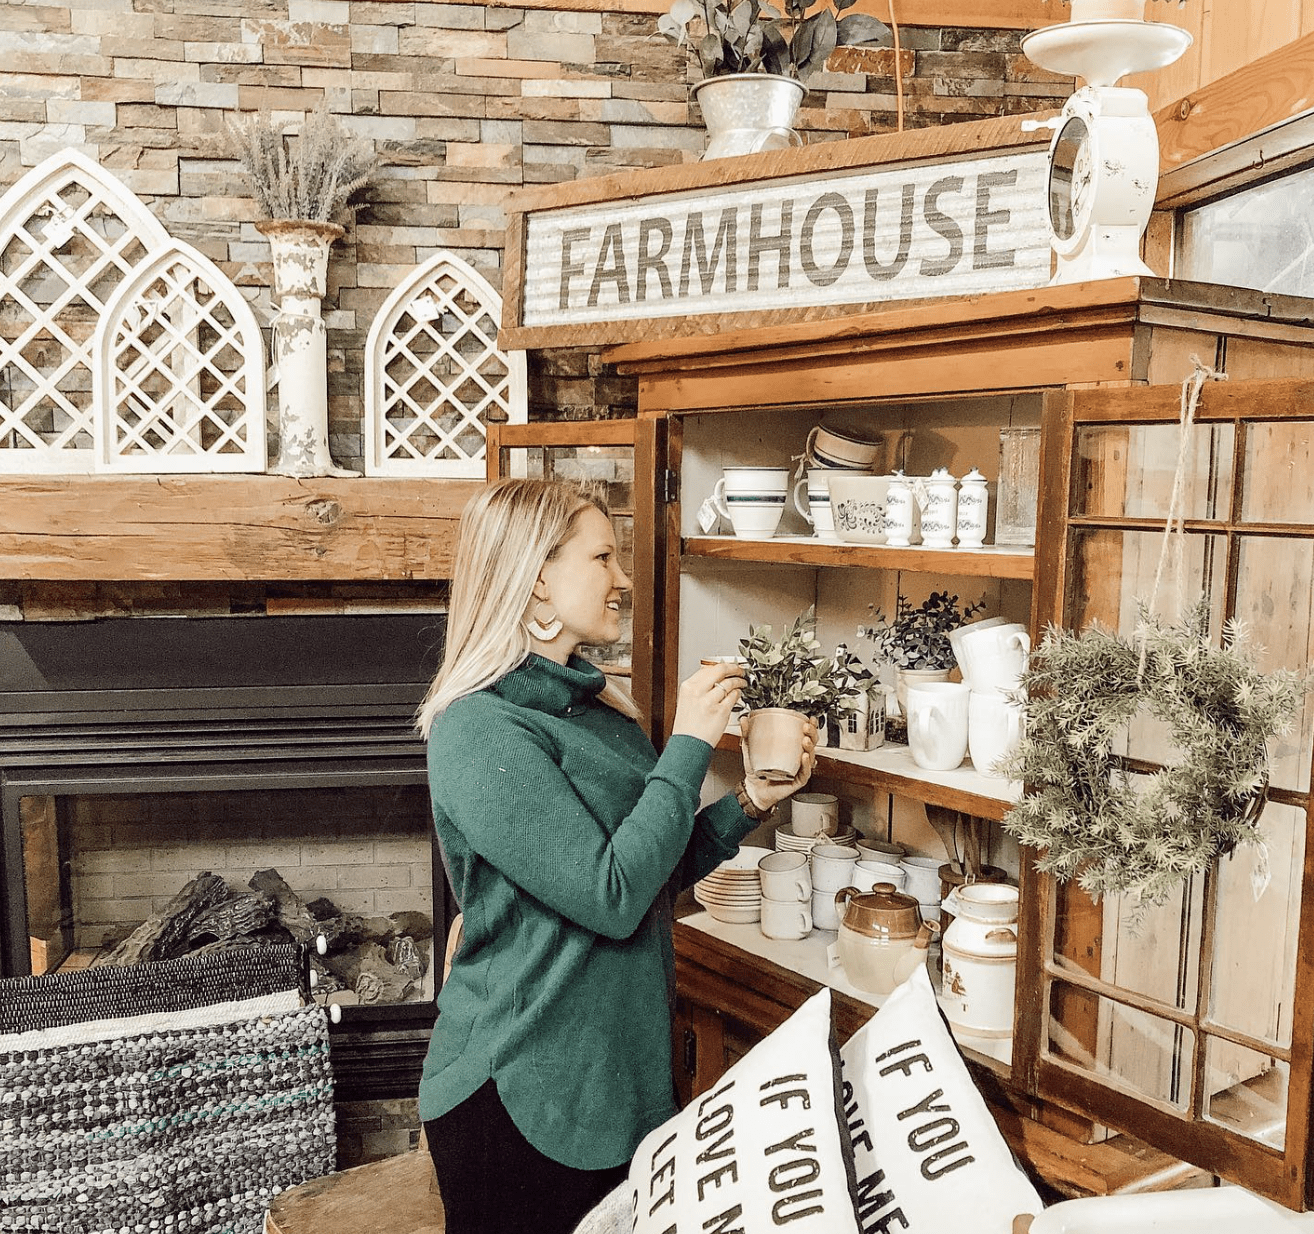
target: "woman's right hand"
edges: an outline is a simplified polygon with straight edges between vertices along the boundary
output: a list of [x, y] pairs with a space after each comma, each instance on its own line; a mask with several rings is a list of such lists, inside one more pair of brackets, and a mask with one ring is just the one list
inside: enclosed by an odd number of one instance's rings
[[681, 734], [695, 737], [714, 747], [724, 733], [739, 698], [740, 690], [747, 684], [739, 664], [732, 662], [704, 665], [679, 686], [672, 735]]

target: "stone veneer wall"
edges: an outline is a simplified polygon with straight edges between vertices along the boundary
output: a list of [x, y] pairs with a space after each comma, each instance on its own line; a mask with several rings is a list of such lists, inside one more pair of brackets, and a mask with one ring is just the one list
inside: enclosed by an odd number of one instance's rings
[[[499, 283], [507, 192], [522, 186], [695, 160], [705, 144], [700, 118], [687, 93], [691, 75], [684, 53], [659, 34], [650, 15], [401, 0], [57, 0], [0, 7], [0, 186], [7, 186], [53, 151], [72, 144], [98, 160], [148, 201], [172, 235], [195, 244], [248, 290], [263, 322], [269, 319], [270, 261], [237, 165], [225, 155], [224, 121], [236, 111], [265, 109], [291, 122], [324, 99], [355, 133], [374, 140], [385, 164], [331, 262], [328, 302], [331, 431], [335, 456], [347, 467], [360, 464], [363, 344], [370, 324], [385, 295], [409, 270], [441, 248], [454, 251]], [[1018, 52], [1018, 32], [908, 28], [900, 32], [907, 126], [914, 127], [1050, 107], [1070, 91], [1071, 82], [1040, 72]], [[895, 51], [840, 48], [806, 97], [798, 125], [809, 143], [888, 131], [896, 126]], [[533, 372], [531, 398], [535, 415], [601, 416], [632, 413], [634, 386], [603, 373], [585, 354], [541, 359]]]

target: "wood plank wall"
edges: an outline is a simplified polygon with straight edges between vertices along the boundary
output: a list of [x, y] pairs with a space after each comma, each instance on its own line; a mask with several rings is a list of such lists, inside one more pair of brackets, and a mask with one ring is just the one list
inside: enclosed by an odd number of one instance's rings
[[1193, 91], [1222, 78], [1308, 34], [1314, 34], [1314, 0], [1188, 0], [1182, 5], [1151, 0], [1147, 16], [1157, 21], [1171, 23], [1187, 29], [1194, 37], [1194, 44], [1177, 63], [1155, 73], [1126, 78], [1121, 84], [1146, 90], [1152, 111], [1186, 97]]

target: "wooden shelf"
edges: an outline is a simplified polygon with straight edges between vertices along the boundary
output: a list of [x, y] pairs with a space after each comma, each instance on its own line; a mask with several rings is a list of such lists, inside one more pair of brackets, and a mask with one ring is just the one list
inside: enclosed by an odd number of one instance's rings
[[[859, 752], [824, 747], [817, 752], [816, 776], [884, 790], [892, 794], [955, 810], [978, 818], [999, 821], [1021, 796], [1022, 786], [1019, 782], [984, 776], [966, 761], [959, 767], [948, 771], [929, 771], [915, 764], [909, 746], [889, 743], [871, 751]], [[718, 743], [718, 749], [739, 751], [740, 739], [736, 732], [727, 732]]]
[[993, 545], [975, 549], [938, 549], [919, 546], [901, 547], [822, 541], [812, 537], [777, 537], [767, 540], [746, 539], [733, 536], [686, 537], [681, 548], [685, 556], [774, 564], [794, 564], [814, 566], [840, 566], [990, 578], [1031, 580], [1034, 575], [1034, 551], [1029, 548]]

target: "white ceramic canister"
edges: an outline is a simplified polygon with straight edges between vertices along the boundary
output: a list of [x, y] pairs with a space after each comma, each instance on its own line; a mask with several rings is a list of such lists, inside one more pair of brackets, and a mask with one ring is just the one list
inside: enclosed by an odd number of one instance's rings
[[945, 468], [938, 468], [932, 472], [925, 485], [925, 497], [921, 512], [921, 542], [926, 548], [952, 548], [956, 522], [957, 491], [955, 478]]
[[951, 1024], [975, 1035], [994, 1038], [1011, 1037], [1013, 1030], [1017, 946], [1018, 888], [1002, 883], [973, 883], [956, 888], [945, 902], [945, 909], [954, 916], [942, 939], [943, 980], [941, 1003]]
[[959, 547], [972, 548], [983, 546], [987, 528], [988, 496], [987, 481], [978, 469], [974, 468], [960, 479], [956, 509], [955, 534]]
[[914, 527], [914, 496], [907, 478], [902, 471], [895, 471], [891, 477], [885, 493], [885, 533], [887, 546], [910, 546]]

